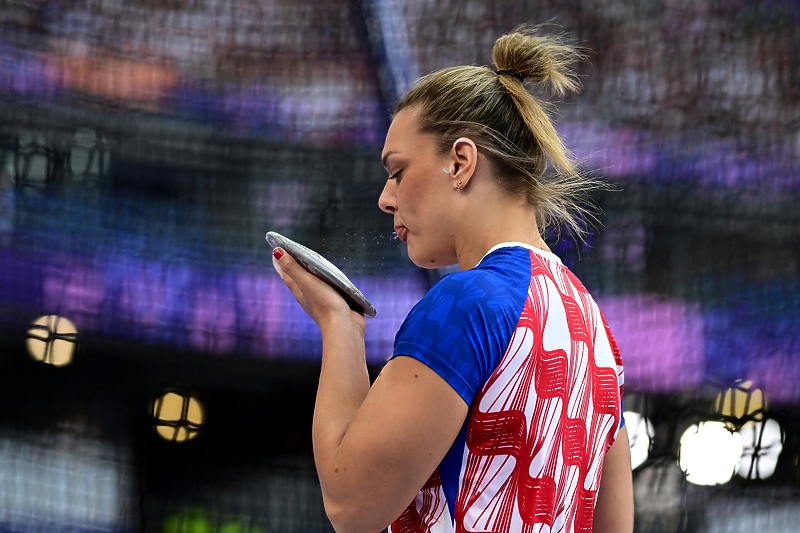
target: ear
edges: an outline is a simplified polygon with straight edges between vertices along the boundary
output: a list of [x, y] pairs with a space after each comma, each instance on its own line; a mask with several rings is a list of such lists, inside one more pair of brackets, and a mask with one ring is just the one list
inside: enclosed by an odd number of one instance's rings
[[464, 189], [467, 185], [474, 174], [477, 166], [478, 156], [478, 152], [477, 147], [471, 139], [463, 137], [455, 141], [450, 151], [450, 179], [454, 188]]

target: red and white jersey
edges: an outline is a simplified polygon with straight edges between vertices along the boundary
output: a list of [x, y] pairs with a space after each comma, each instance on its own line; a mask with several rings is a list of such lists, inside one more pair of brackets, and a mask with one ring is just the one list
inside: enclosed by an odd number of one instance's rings
[[[452, 274], [442, 279], [409, 315], [395, 342], [395, 355], [414, 356], [431, 367], [450, 383], [470, 405], [469, 415], [453, 447], [410, 506], [391, 526], [392, 533], [443, 532], [590, 532], [604, 455], [614, 442], [622, 422], [623, 365], [615, 341], [597, 305], [578, 279], [553, 255], [515, 242], [494, 247], [475, 269]], [[451, 347], [440, 339], [454, 339]]]

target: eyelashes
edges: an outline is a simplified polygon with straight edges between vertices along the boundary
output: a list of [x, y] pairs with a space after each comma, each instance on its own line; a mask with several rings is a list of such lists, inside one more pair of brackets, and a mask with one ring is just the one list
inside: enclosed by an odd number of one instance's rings
[[397, 179], [400, 175], [402, 171], [403, 170], [400, 170], [389, 176], [389, 179]]

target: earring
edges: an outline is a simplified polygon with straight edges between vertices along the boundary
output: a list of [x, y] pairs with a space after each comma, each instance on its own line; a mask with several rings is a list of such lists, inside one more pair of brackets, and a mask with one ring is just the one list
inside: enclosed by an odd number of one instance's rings
[[459, 190], [462, 183], [462, 181], [459, 181], [457, 184], [456, 189]]

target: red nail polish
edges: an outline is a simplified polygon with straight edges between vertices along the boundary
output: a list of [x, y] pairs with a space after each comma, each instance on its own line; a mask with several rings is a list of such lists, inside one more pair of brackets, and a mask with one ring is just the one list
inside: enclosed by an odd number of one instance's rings
[[273, 251], [273, 257], [274, 255], [275, 259], [280, 260], [284, 254], [283, 250], [282, 250], [279, 248], [275, 248]]

